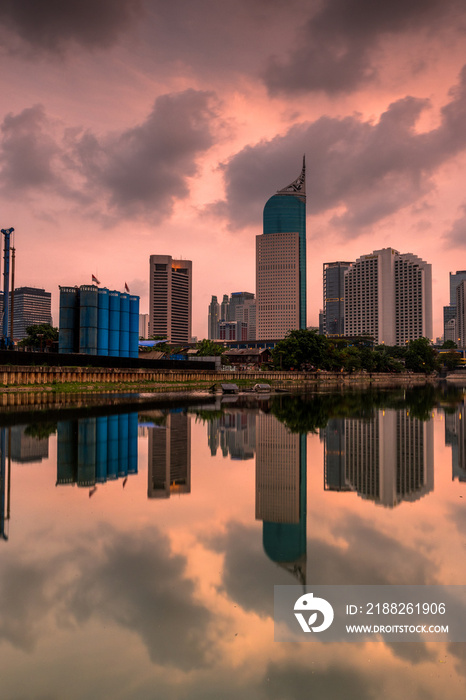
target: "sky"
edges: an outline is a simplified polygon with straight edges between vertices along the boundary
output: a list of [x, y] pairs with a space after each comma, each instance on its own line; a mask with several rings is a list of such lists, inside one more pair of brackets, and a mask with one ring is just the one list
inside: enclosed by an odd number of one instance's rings
[[387, 246], [417, 255], [433, 265], [434, 337], [443, 334], [442, 307], [450, 302], [448, 272], [466, 269], [466, 196], [463, 185], [466, 162], [466, 5], [460, 0], [391, 0], [390, 4], [363, 0], [195, 0], [19, 0], [3, 0], [0, 6], [1, 101], [0, 106], [0, 228], [15, 227], [15, 286], [38, 286], [52, 292], [52, 318], [58, 326], [59, 285], [89, 284], [93, 273], [107, 287], [123, 291], [125, 283], [141, 298], [140, 313], [149, 312], [149, 256], [156, 253], [193, 261], [193, 336], [207, 337], [207, 308], [212, 296], [255, 290], [255, 237], [262, 232], [262, 212], [266, 199], [298, 177], [304, 153], [307, 166], [308, 325], [317, 325], [322, 301], [322, 263], [349, 260]]

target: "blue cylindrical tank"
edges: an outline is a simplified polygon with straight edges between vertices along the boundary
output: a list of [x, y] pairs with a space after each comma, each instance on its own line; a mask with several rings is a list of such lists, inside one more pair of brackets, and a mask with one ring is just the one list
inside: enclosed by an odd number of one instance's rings
[[128, 440], [128, 474], [136, 474], [138, 470], [138, 412], [129, 413], [128, 422], [129, 431]]
[[119, 357], [129, 357], [129, 329], [130, 307], [129, 295], [121, 292], [120, 299], [120, 334]]
[[97, 354], [107, 356], [109, 348], [109, 290], [106, 288], [98, 288], [98, 319], [97, 342]]
[[115, 480], [118, 476], [118, 461], [119, 441], [118, 437], [119, 425], [119, 419], [118, 415], [108, 416], [108, 443], [107, 478], [110, 480]]
[[77, 482], [78, 486], [87, 487], [95, 485], [96, 477], [96, 418], [78, 419], [78, 469]]
[[79, 289], [76, 287], [60, 287], [59, 331], [59, 353], [73, 353], [79, 351]]
[[108, 445], [108, 416], [101, 416], [96, 418], [96, 483], [105, 483], [107, 480]]
[[97, 338], [98, 316], [98, 288], [93, 285], [82, 285], [80, 288], [80, 328], [79, 351], [86, 354], [97, 355]]
[[134, 358], [138, 358], [139, 342], [139, 296], [131, 295], [129, 299], [130, 305], [129, 328], [129, 357]]
[[117, 357], [119, 356], [120, 341], [120, 292], [114, 291], [109, 291], [109, 343], [108, 356]]
[[57, 425], [57, 485], [75, 483], [77, 479], [77, 446], [78, 442], [77, 435], [77, 421], [59, 421]]

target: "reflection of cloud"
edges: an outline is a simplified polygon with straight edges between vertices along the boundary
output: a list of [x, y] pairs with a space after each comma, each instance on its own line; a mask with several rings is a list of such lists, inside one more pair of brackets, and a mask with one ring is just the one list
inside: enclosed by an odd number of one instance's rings
[[[150, 531], [122, 534], [107, 528], [98, 541], [98, 551], [80, 546], [74, 551], [67, 552], [67, 557], [44, 558], [40, 563], [21, 563], [10, 565], [0, 576], [0, 594], [4, 602], [0, 614], [0, 637], [27, 651], [33, 649], [45, 627], [44, 620], [52, 611], [61, 625], [73, 621], [83, 624], [92, 618], [100, 618], [128, 629], [140, 636], [153, 662], [172, 666], [187, 670], [207, 665], [207, 652], [213, 644], [209, 636], [210, 611], [194, 600], [194, 584], [185, 574], [186, 557], [172, 553], [167, 538], [153, 527]], [[79, 572], [75, 577], [68, 576], [70, 560]]]
[[309, 213], [315, 214], [338, 209], [331, 222], [350, 236], [358, 235], [363, 229], [415, 202], [434, 187], [432, 176], [435, 169], [448, 159], [466, 148], [464, 125], [466, 118], [466, 69], [462, 70], [458, 84], [450, 93], [450, 102], [442, 108], [440, 126], [428, 132], [420, 133], [415, 128], [419, 117], [429, 106], [429, 101], [407, 96], [391, 104], [376, 123], [365, 120], [359, 115], [335, 118], [324, 116], [314, 121], [293, 126], [286, 134], [242, 149], [223, 166], [226, 186], [226, 201], [215, 204], [213, 208], [219, 215], [229, 217], [234, 227], [239, 228], [258, 221], [265, 200], [297, 174], [292, 170], [284, 172], [283, 163], [295, 169], [305, 151], [309, 165], [307, 175], [307, 190], [311, 195], [308, 202]]
[[209, 641], [207, 631], [210, 615], [207, 609], [193, 600], [194, 584], [184, 576], [185, 558], [171, 553], [167, 540], [161, 533], [152, 531], [133, 535], [114, 534], [102, 542], [102, 551], [99, 556], [82, 562], [82, 574], [68, 597], [70, 610], [78, 621], [83, 622], [93, 617], [100, 617], [117, 623], [141, 635], [153, 662], [173, 665], [186, 670], [206, 665], [206, 652]]
[[323, 670], [315, 666], [305, 668], [295, 663], [269, 663], [262, 685], [265, 697], [271, 700], [301, 700], [305, 698], [318, 698], [322, 700], [375, 700], [380, 697], [380, 688], [376, 686], [376, 681], [370, 679], [367, 675], [335, 665]]

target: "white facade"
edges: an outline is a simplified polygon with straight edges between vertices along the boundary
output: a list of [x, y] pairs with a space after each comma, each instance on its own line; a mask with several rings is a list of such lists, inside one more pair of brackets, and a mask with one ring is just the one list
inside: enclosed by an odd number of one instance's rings
[[149, 337], [149, 314], [139, 314], [139, 338], [148, 339]]
[[386, 248], [358, 258], [345, 273], [345, 335], [352, 336], [368, 335], [373, 337], [376, 344], [403, 345], [412, 340], [422, 337], [432, 338], [432, 266], [411, 253], [402, 254], [391, 248]]
[[284, 338], [290, 330], [299, 329], [299, 235], [297, 231], [292, 233], [275, 233], [263, 234], [256, 237], [256, 289], [257, 311], [257, 340]]

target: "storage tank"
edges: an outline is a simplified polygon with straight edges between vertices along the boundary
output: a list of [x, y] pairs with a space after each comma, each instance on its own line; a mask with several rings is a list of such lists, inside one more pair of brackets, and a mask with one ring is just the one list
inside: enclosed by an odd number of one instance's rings
[[129, 331], [129, 357], [134, 358], [138, 358], [139, 338], [139, 296], [131, 295], [129, 300], [130, 304]]
[[120, 341], [120, 292], [114, 291], [109, 291], [109, 341], [108, 356], [117, 357], [119, 356]]
[[107, 478], [110, 480], [115, 480], [118, 476], [118, 459], [119, 441], [118, 437], [119, 425], [119, 419], [118, 415], [108, 416], [108, 445], [107, 474]]
[[81, 487], [89, 487], [95, 485], [96, 477], [96, 418], [78, 419], [78, 467], [77, 484]]
[[97, 343], [97, 354], [100, 355], [108, 356], [109, 346], [109, 290], [106, 288], [98, 288], [98, 320]]
[[108, 445], [108, 416], [99, 416], [96, 420], [96, 483], [105, 483], [107, 480]]
[[98, 288], [94, 285], [82, 285], [80, 288], [80, 327], [79, 352], [93, 355], [97, 355], [97, 338], [98, 316]]
[[138, 468], [138, 412], [129, 413], [128, 422], [129, 429], [128, 442], [128, 474], [137, 474]]
[[129, 433], [128, 414], [123, 414], [118, 416], [118, 477], [124, 477], [128, 475], [128, 459], [129, 455], [128, 442]]
[[59, 353], [74, 353], [79, 351], [79, 289], [76, 287], [60, 287], [59, 331]]
[[57, 425], [57, 485], [70, 484], [77, 482], [77, 450], [78, 446], [77, 429], [77, 421], [59, 421]]
[[122, 357], [129, 357], [129, 338], [130, 316], [130, 306], [129, 295], [125, 293], [120, 293], [120, 333], [119, 356]]

